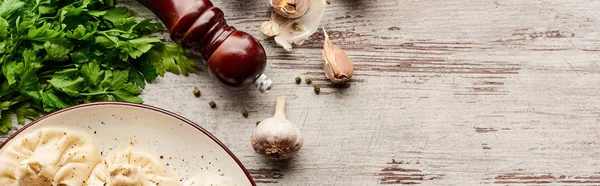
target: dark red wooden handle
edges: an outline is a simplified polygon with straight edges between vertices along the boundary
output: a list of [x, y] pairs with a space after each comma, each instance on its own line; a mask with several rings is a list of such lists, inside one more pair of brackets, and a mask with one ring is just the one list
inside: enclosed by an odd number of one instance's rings
[[239, 31], [227, 24], [222, 10], [216, 7], [208, 0], [137, 0], [159, 17], [168, 29], [173, 40], [181, 43], [182, 47], [189, 51], [202, 55], [205, 60], [210, 75], [228, 87], [234, 89], [242, 89], [253, 83], [263, 71], [266, 66], [266, 55], [263, 46], [253, 37], [245, 32]]

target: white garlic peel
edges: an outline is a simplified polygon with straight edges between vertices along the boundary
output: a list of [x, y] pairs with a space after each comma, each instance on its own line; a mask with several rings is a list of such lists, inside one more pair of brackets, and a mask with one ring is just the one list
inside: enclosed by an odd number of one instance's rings
[[260, 31], [267, 36], [271, 37], [276, 36], [280, 34], [279, 25], [276, 23], [272, 21], [266, 21], [261, 24]]
[[275, 37], [275, 40], [278, 45], [282, 46], [285, 50], [290, 51], [292, 50], [292, 44], [298, 45], [302, 45], [305, 40], [309, 38], [312, 34], [316, 32], [320, 24], [322, 19], [325, 12], [325, 7], [327, 4], [325, 0], [311, 0], [310, 6], [307, 11], [304, 15], [298, 18], [294, 19], [289, 19], [282, 16], [276, 13], [272, 13], [272, 21], [279, 25], [280, 34]]
[[258, 124], [253, 133], [251, 139], [252, 146], [256, 152], [260, 154], [276, 160], [289, 159], [300, 150], [303, 144], [303, 139], [298, 128], [290, 121], [285, 118], [285, 105], [286, 97], [284, 96], [277, 97], [275, 112], [273, 117], [265, 119]]
[[331, 41], [327, 33], [324, 28], [323, 30], [325, 38], [324, 45], [323, 54], [325, 74], [327, 78], [331, 80], [334, 83], [343, 83], [348, 81], [352, 77], [353, 71], [353, 65], [350, 60], [347, 54], [343, 50], [338, 47]]

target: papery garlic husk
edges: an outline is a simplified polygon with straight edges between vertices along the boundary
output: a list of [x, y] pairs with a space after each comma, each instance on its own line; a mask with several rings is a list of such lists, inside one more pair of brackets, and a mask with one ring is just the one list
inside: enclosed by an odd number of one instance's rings
[[311, 1], [312, 0], [270, 0], [270, 5], [274, 8], [275, 12], [284, 17], [289, 18], [297, 18], [305, 14], [309, 8]]
[[300, 45], [314, 33], [316, 32], [319, 27], [325, 11], [326, 4], [325, 0], [311, 0], [310, 6], [307, 12], [302, 16], [298, 18], [294, 19], [289, 19], [282, 16], [274, 12], [272, 15], [271, 20], [279, 25], [280, 34], [277, 36], [275, 38], [276, 43], [284, 48], [285, 50], [290, 51], [292, 50], [292, 44]]
[[323, 30], [325, 38], [324, 45], [323, 54], [325, 74], [328, 79], [335, 83], [343, 83], [348, 81], [352, 77], [353, 71], [353, 65], [350, 60], [347, 54], [343, 50], [338, 47], [331, 41], [327, 33], [324, 28]]
[[303, 139], [298, 128], [290, 121], [285, 118], [285, 96], [278, 96], [276, 104], [276, 108], [274, 116], [261, 121], [255, 128], [251, 138], [251, 142], [254, 149], [258, 154], [264, 155], [272, 159], [278, 160], [289, 159], [299, 151], [303, 144]]
[[276, 36], [280, 34], [279, 25], [276, 23], [272, 21], [266, 21], [261, 24], [260, 31], [267, 36], [271, 37]]

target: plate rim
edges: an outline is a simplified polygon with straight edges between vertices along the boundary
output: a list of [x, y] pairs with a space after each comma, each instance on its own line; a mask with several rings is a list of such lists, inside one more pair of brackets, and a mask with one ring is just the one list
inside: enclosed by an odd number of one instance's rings
[[194, 122], [180, 115], [170, 111], [164, 109], [149, 105], [124, 102], [112, 102], [105, 101], [101, 102], [97, 102], [87, 103], [80, 104], [66, 108], [50, 113], [30, 122], [29, 124], [25, 125], [7, 138], [5, 141], [0, 144], [0, 149], [1, 149], [12, 140], [19, 134], [29, 127], [34, 125], [43, 120], [56, 115], [69, 111], [77, 109], [98, 106], [114, 105], [119, 106], [124, 106], [133, 107], [155, 111], [166, 115], [172, 117], [185, 123], [191, 126], [197, 130], [201, 132], [207, 136], [221, 147], [234, 160], [243, 171], [246, 176], [250, 182], [252, 186], [256, 186], [256, 184], [248, 171], [238, 158], [234, 155], [232, 151], [227, 147], [217, 138], [205, 129], [200, 126]]

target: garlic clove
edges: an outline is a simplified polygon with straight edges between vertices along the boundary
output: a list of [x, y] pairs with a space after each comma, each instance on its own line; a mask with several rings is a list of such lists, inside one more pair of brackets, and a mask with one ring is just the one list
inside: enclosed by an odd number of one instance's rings
[[272, 21], [266, 21], [261, 24], [260, 31], [264, 34], [270, 37], [276, 36], [280, 34], [279, 25], [276, 23]]
[[294, 19], [289, 19], [280, 15], [276, 13], [272, 13], [272, 21], [279, 25], [280, 34], [275, 37], [275, 40], [278, 45], [282, 46], [285, 50], [290, 51], [292, 50], [292, 44], [300, 45], [314, 33], [316, 32], [320, 24], [324, 14], [325, 10], [326, 4], [325, 0], [310, 0], [310, 6], [307, 12], [302, 16], [298, 18]]
[[323, 30], [325, 38], [324, 45], [323, 54], [325, 74], [328, 79], [335, 83], [343, 83], [347, 81], [352, 77], [353, 71], [353, 65], [350, 60], [347, 54], [343, 50], [338, 47], [331, 41], [327, 33], [324, 28]]
[[254, 130], [251, 139], [251, 143], [255, 151], [260, 154], [276, 160], [288, 159], [298, 153], [303, 144], [303, 139], [298, 128], [290, 121], [285, 118], [285, 96], [279, 96], [277, 99], [275, 113], [273, 117], [264, 120], [259, 123]]
[[284, 17], [289, 18], [297, 18], [305, 14], [307, 11], [310, 5], [311, 0], [271, 0], [270, 3], [271, 5], [274, 9], [276, 13]]

